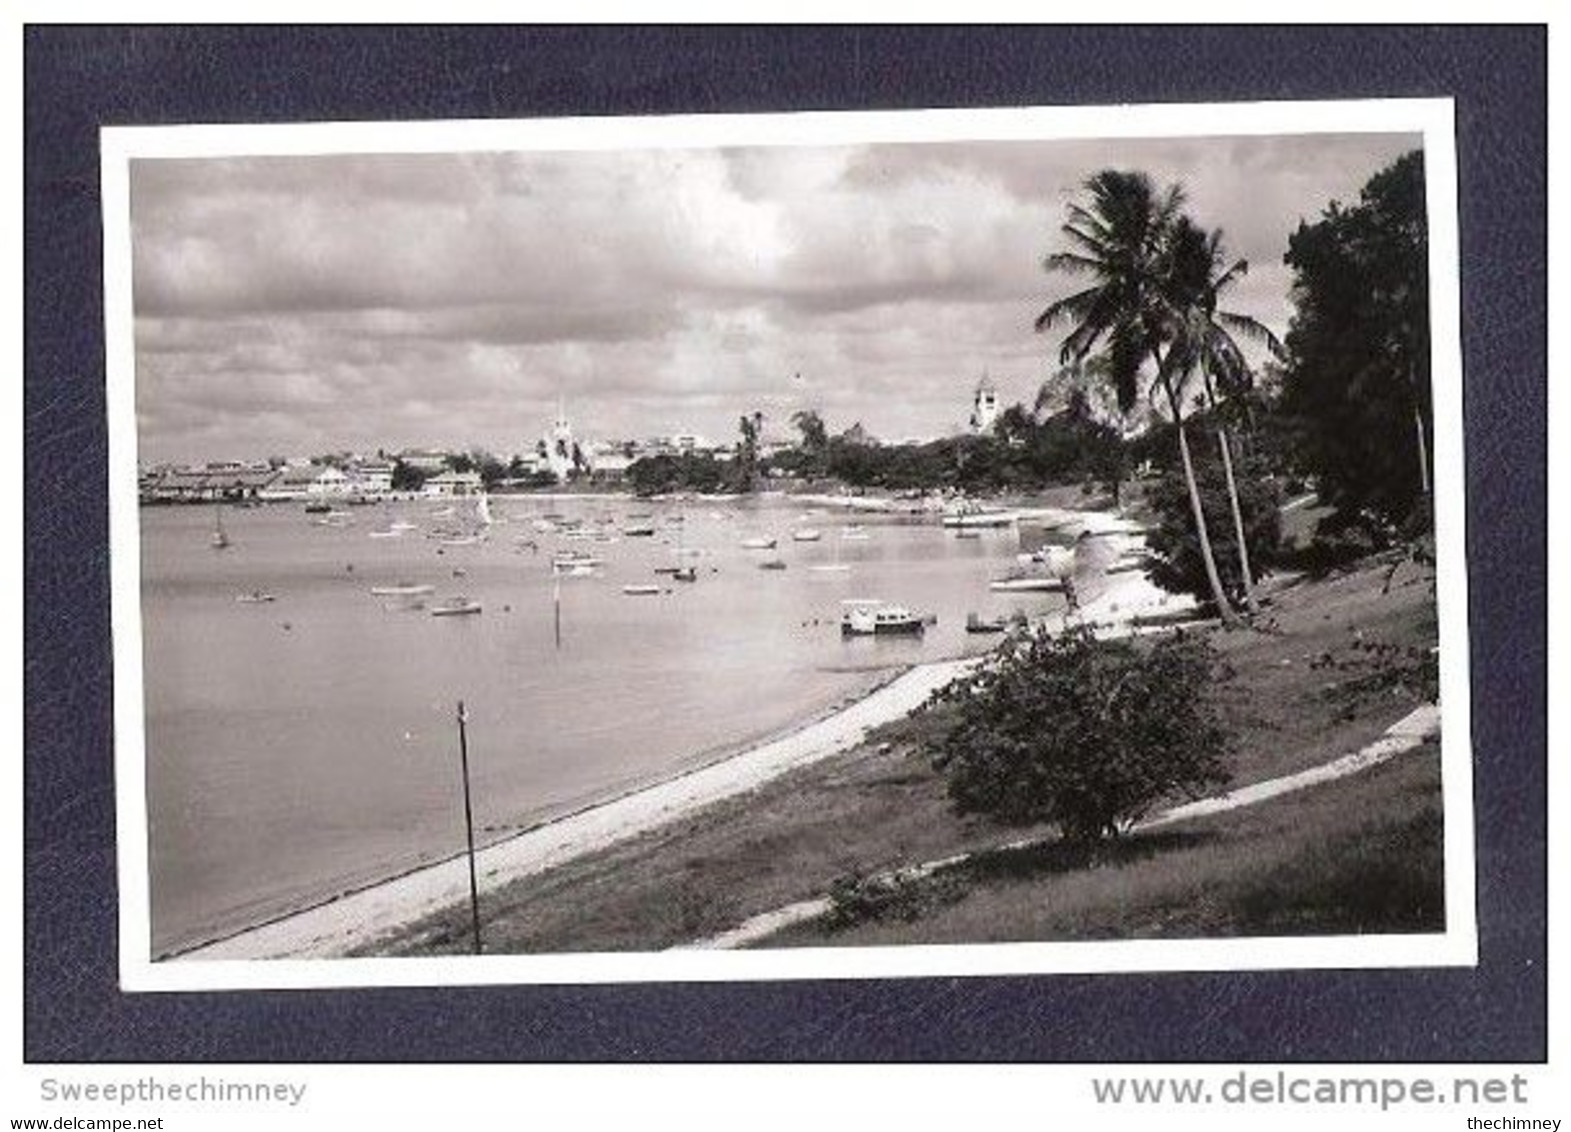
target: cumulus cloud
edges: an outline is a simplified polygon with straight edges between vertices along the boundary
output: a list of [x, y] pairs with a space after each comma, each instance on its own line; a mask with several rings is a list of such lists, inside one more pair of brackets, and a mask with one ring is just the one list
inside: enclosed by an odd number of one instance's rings
[[1252, 263], [1229, 302], [1282, 332], [1290, 314], [1282, 255], [1291, 230], [1358, 186], [1418, 139], [1391, 134], [552, 153], [409, 154], [138, 160], [132, 166], [132, 254], [141, 450], [152, 460], [425, 444], [480, 445], [504, 452], [529, 448], [562, 396], [582, 433], [619, 438], [687, 428], [726, 438], [740, 413], [760, 408], [781, 433], [795, 408], [816, 407], [839, 429], [857, 420], [883, 437], [936, 433], [960, 424], [974, 381], [986, 368], [1007, 398], [1029, 400], [1054, 366], [1054, 342], [1031, 332], [1032, 318], [1071, 285], [1042, 271], [1042, 257], [1057, 246], [1066, 201], [1101, 167], [1140, 168], [1184, 187], [1196, 220], [1225, 230], [1230, 251]]

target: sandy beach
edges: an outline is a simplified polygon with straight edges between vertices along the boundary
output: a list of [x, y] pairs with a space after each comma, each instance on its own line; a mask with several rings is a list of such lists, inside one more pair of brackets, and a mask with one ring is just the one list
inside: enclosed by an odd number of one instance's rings
[[[476, 853], [481, 894], [675, 820], [715, 802], [747, 792], [794, 768], [805, 766], [857, 746], [872, 728], [904, 716], [927, 700], [933, 692], [975, 668], [978, 658], [944, 660], [916, 665], [864, 697], [824, 717], [730, 757], [529, 830]], [[344, 894], [335, 898], [176, 955], [172, 959], [219, 960], [333, 957], [366, 947], [421, 917], [468, 898], [468, 869], [460, 855]], [[1193, 603], [1158, 589], [1137, 572], [1105, 578], [1079, 609], [1079, 621], [1106, 635], [1126, 632], [1136, 617], [1181, 612]], [[1071, 525], [1071, 533], [1098, 536], [1084, 541], [1087, 567], [1099, 575], [1109, 562], [1144, 545], [1138, 529], [1120, 517], [1098, 512], [1052, 512], [1050, 518]], [[1048, 626], [1063, 624], [1056, 616]]]

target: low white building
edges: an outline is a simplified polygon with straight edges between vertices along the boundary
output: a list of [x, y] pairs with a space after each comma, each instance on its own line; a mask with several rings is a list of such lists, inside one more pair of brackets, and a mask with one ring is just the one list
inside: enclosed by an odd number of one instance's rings
[[313, 464], [286, 467], [269, 485], [258, 492], [259, 499], [292, 500], [325, 497], [341, 497], [355, 494], [355, 482], [341, 470], [330, 466]]
[[480, 476], [473, 472], [464, 472], [448, 471], [430, 477], [423, 482], [422, 489], [426, 496], [463, 496], [480, 494], [483, 490], [483, 484]]

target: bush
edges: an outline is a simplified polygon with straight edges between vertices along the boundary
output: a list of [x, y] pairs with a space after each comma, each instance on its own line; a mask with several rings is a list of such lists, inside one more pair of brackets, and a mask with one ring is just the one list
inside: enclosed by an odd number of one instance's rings
[[[1214, 599], [1205, 571], [1184, 476], [1180, 469], [1167, 470], [1149, 489], [1147, 499], [1159, 522], [1149, 538], [1151, 580], [1170, 592], [1191, 594], [1204, 604]], [[1278, 560], [1281, 545], [1280, 492], [1273, 479], [1234, 454], [1234, 472], [1255, 583], [1264, 577]], [[1243, 597], [1244, 587], [1231, 508], [1220, 458], [1201, 459], [1196, 451], [1195, 469], [1213, 555], [1225, 594], [1235, 602]], [[1191, 436], [1192, 449], [1201, 447], [1202, 436]]]
[[1008, 823], [1052, 822], [1069, 842], [1088, 843], [1118, 836], [1162, 798], [1195, 794], [1226, 779], [1221, 760], [1227, 741], [1209, 692], [1218, 667], [1207, 641], [1179, 631], [1154, 642], [1100, 641], [1084, 629], [1053, 636], [1040, 631], [986, 661], [976, 676], [938, 692], [931, 703], [953, 716], [951, 725], [932, 742], [938, 767], [947, 776], [949, 794], [961, 813], [980, 813]]

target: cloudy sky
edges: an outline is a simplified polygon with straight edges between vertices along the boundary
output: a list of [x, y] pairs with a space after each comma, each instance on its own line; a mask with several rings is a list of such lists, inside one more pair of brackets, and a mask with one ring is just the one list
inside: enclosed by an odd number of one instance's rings
[[768, 435], [788, 436], [794, 410], [816, 408], [836, 432], [858, 421], [880, 438], [937, 435], [962, 426], [976, 379], [987, 370], [1006, 401], [1027, 400], [1056, 368], [1057, 337], [1033, 334], [1032, 319], [1076, 282], [1042, 271], [1043, 255], [1060, 248], [1065, 205], [1099, 168], [1133, 168], [1184, 186], [1196, 221], [1224, 230], [1227, 247], [1252, 267], [1229, 303], [1282, 333], [1290, 313], [1283, 254], [1290, 231], [1334, 200], [1353, 201], [1366, 178], [1419, 141], [1410, 135], [1315, 135], [1265, 138], [901, 144], [846, 147], [135, 160], [131, 175], [138, 412], [144, 462], [430, 445], [525, 451], [549, 423], [560, 392], [578, 434], [596, 440], [690, 431], [729, 441], [741, 412], [763, 411]]

